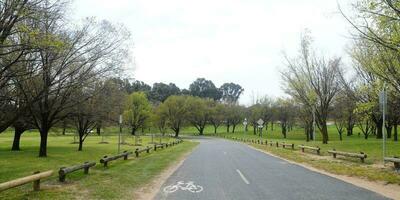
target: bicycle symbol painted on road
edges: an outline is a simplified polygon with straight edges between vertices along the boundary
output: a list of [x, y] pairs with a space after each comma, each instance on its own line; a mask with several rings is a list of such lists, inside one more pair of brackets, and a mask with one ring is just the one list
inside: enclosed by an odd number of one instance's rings
[[166, 186], [163, 190], [166, 193], [171, 193], [175, 192], [180, 189], [180, 190], [184, 191], [188, 191], [194, 193], [199, 193], [203, 191], [203, 187], [199, 185], [195, 185], [193, 181], [190, 181], [186, 183], [183, 181], [178, 181], [177, 184], [173, 185]]

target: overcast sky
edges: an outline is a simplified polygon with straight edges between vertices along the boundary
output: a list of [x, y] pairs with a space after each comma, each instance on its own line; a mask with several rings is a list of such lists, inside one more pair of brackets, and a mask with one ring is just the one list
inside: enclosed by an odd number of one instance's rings
[[[136, 67], [132, 75], [135, 79], [143, 81], [151, 85], [155, 82], [175, 83], [179, 88], [188, 88], [189, 84], [200, 76], [213, 81], [217, 87], [226, 82], [233, 82], [238, 83], [245, 88], [245, 92], [240, 101], [243, 105], [251, 103], [252, 96], [283, 96], [280, 72], [285, 67], [281, 51], [286, 51], [290, 55], [296, 55], [299, 44], [300, 35], [306, 27], [311, 31], [315, 41], [315, 47], [330, 56], [341, 56], [346, 58], [346, 47], [349, 43], [348, 34], [350, 27], [338, 12], [337, 0], [195, 0], [75, 0], [73, 6], [74, 16], [79, 18], [91, 16], [124, 24], [132, 33], [133, 39], [133, 56], [136, 62]], [[346, 7], [350, 1], [340, 0], [341, 7]]]

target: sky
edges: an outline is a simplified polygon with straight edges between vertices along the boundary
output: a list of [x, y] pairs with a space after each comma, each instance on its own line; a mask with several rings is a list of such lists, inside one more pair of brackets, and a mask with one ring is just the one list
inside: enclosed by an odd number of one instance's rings
[[131, 31], [133, 43], [131, 59], [135, 61], [129, 67], [131, 77], [151, 85], [155, 82], [175, 83], [179, 88], [187, 88], [197, 78], [202, 77], [213, 81], [217, 87], [226, 82], [232, 82], [240, 84], [245, 90], [240, 100], [241, 104], [250, 105], [255, 98], [267, 95], [273, 97], [285, 96], [279, 72], [285, 69], [283, 51], [290, 56], [296, 56], [299, 46], [301, 33], [306, 29], [310, 30], [314, 40], [314, 47], [320, 53], [326, 56], [343, 57], [344, 65], [348, 65], [347, 49], [351, 41], [349, 36], [350, 26], [338, 11], [338, 2], [346, 12], [352, 0], [200, 0], [75, 0], [72, 6], [73, 16], [77, 18], [89, 17], [93, 16], [100, 20], [104, 19], [116, 23], [122, 23]]

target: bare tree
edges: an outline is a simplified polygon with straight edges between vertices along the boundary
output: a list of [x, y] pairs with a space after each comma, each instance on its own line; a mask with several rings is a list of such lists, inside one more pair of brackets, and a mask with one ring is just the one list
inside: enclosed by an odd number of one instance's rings
[[[74, 92], [79, 91], [82, 85], [88, 85], [94, 82], [100, 78], [114, 74], [123, 63], [127, 50], [126, 42], [129, 38], [128, 32], [122, 27], [113, 25], [106, 21], [97, 22], [91, 19], [85, 20], [82, 25], [72, 26], [74, 25], [66, 26], [63, 14], [64, 4], [50, 7], [46, 2], [42, 6], [49, 12], [42, 12], [41, 19], [36, 25], [41, 39], [38, 43], [40, 62], [36, 63], [40, 66], [40, 71], [27, 80], [19, 81], [19, 89], [23, 92], [26, 102], [34, 102], [30, 97], [40, 95], [41, 99], [35, 102], [28, 108], [34, 120], [35, 127], [39, 130], [41, 138], [39, 156], [43, 157], [47, 155], [47, 138], [50, 128], [65, 118], [68, 114], [68, 109], [73, 108], [81, 103], [73, 99]], [[88, 99], [80, 99], [84, 101]]]
[[287, 71], [282, 72], [282, 76], [286, 90], [286, 92], [298, 101], [302, 102], [306, 107], [307, 105], [309, 111], [315, 110], [317, 124], [322, 134], [322, 141], [324, 144], [328, 143], [328, 135], [327, 124], [326, 124], [329, 112], [329, 108], [334, 97], [341, 89], [339, 73], [341, 73], [340, 62], [340, 58], [333, 58], [327, 61], [324, 57], [318, 56], [313, 52], [310, 46], [311, 44], [311, 39], [308, 34], [302, 35], [300, 53], [298, 58], [291, 59], [286, 56], [287, 66]]

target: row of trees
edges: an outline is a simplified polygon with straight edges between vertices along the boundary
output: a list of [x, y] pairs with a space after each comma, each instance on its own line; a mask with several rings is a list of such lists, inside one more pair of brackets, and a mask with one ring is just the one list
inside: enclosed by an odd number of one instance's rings
[[203, 135], [206, 126], [209, 125], [214, 128], [214, 133], [217, 133], [217, 129], [222, 125], [226, 126], [226, 132], [235, 132], [237, 126], [247, 120], [253, 128], [253, 133], [258, 134], [257, 123], [258, 119], [263, 119], [266, 130], [270, 123], [272, 131], [274, 124], [278, 122], [281, 127], [282, 133], [285, 138], [288, 131], [294, 126], [297, 115], [296, 108], [293, 100], [289, 99], [279, 99], [275, 100], [271, 98], [264, 98], [257, 101], [257, 103], [249, 107], [241, 106], [236, 103], [229, 103], [217, 101], [209, 98], [203, 98], [195, 96], [183, 95], [174, 95], [167, 98], [163, 103], [153, 106], [147, 98], [145, 92], [133, 92], [127, 99], [124, 114], [125, 123], [131, 128], [133, 135], [139, 128], [152, 127], [157, 127], [161, 133], [165, 133], [168, 128], [174, 131], [176, 137], [184, 126], [194, 126], [198, 131], [199, 135]]
[[166, 84], [161, 82], [157, 83], [154, 83], [152, 87], [144, 82], [137, 80], [132, 82], [127, 79], [114, 79], [126, 93], [131, 94], [131, 93], [141, 91], [145, 93], [150, 101], [154, 104], [158, 104], [165, 101], [169, 96], [176, 95], [188, 95], [195, 96], [203, 98], [208, 98], [212, 99], [216, 101], [222, 101], [228, 103], [233, 103], [237, 102], [240, 96], [244, 90], [239, 84], [233, 83], [226, 83], [222, 84], [218, 89], [213, 82], [204, 78], [199, 78], [190, 84], [189, 89], [181, 89], [173, 83]]
[[228, 104], [208, 98], [201, 98], [196, 96], [182, 95], [174, 95], [169, 97], [161, 104], [152, 106], [144, 92], [134, 92], [127, 99], [124, 114], [125, 123], [131, 128], [133, 136], [138, 129], [148, 127], [157, 127], [162, 134], [165, 134], [168, 128], [174, 131], [177, 138], [183, 126], [192, 125], [197, 129], [200, 135], [204, 135], [204, 130], [206, 126], [211, 124], [214, 128], [214, 133], [223, 124], [228, 125], [228, 132], [231, 126], [233, 133], [237, 125], [243, 121], [242, 114], [244, 107], [234, 104]]

